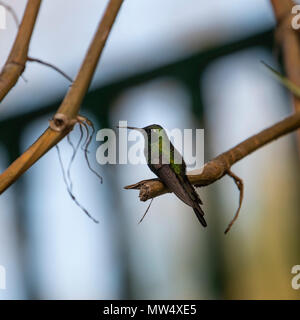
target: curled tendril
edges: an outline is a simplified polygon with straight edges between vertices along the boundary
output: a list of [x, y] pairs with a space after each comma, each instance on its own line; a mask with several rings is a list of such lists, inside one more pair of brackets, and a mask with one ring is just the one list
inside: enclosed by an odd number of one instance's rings
[[[80, 209], [91, 219], [96, 223], [99, 222], [94, 218], [93, 218], [86, 208], [81, 205], [75, 196], [73, 192], [73, 183], [71, 177], [71, 169], [77, 153], [80, 147], [84, 152], [85, 159], [89, 168], [100, 180], [103, 184], [103, 178], [91, 167], [88, 156], [88, 149], [95, 131], [94, 127], [92, 122], [86, 118], [82, 116], [78, 116], [76, 119], [72, 120], [72, 125], [78, 123], [80, 131], [80, 136], [78, 141], [76, 145], [71, 141], [70, 134], [67, 135], [67, 140], [69, 144], [72, 148], [73, 152], [66, 171], [63, 163], [59, 147], [56, 145], [59, 161], [61, 168], [64, 182], [67, 188], [67, 190], [71, 198]], [[64, 129], [70, 121], [68, 121], [67, 117], [62, 114], [56, 114], [56, 119], [61, 120], [63, 123]], [[55, 120], [52, 120], [52, 124], [56, 125], [61, 130], [63, 124], [55, 122]], [[85, 131], [86, 135], [84, 142], [82, 143], [84, 136]], [[89, 128], [93, 128], [91, 134]]]

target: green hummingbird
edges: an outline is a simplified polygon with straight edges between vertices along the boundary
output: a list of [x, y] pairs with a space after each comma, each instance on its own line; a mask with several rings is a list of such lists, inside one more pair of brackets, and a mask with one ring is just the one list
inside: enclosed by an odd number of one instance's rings
[[161, 126], [156, 124], [152, 124], [143, 128], [127, 127], [129, 129], [138, 130], [143, 134], [145, 141], [145, 145], [144, 152], [147, 162], [149, 168], [168, 188], [171, 191], [181, 200], [190, 207], [192, 207], [201, 224], [205, 227], [208, 226], [204, 218], [204, 213], [200, 206], [202, 202], [195, 189], [188, 179], [186, 172], [186, 165], [183, 158], [177, 149], [173, 145], [169, 139], [167, 134]]

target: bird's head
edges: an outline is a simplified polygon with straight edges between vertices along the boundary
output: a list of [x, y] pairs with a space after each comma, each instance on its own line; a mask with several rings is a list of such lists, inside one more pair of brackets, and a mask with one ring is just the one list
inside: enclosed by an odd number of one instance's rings
[[164, 130], [161, 125], [153, 124], [142, 128], [128, 126], [126, 127], [119, 127], [118, 125], [118, 128], [125, 128], [133, 130], [136, 130], [140, 132], [144, 135], [146, 134], [149, 139], [151, 136], [152, 135], [157, 135], [157, 136], [161, 135], [164, 131]]
[[151, 134], [157, 134], [157, 135], [161, 134], [161, 133], [163, 129], [160, 125], [154, 124], [150, 125], [149, 125], [143, 128], [142, 129], [146, 132], [147, 136], [151, 136]]

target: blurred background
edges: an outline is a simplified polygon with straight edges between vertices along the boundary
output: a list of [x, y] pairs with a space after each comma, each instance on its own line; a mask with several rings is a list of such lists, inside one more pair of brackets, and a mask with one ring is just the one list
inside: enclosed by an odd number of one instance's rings
[[[72, 169], [74, 192], [78, 199], [101, 223], [95, 224], [76, 206], [67, 193], [55, 148], [49, 152], [0, 197], [0, 264], [6, 268], [6, 290], [0, 290], [0, 299], [299, 299], [300, 292], [291, 288], [292, 266], [300, 264], [299, 167], [295, 139], [293, 133], [261, 149], [234, 166], [233, 171], [244, 179], [245, 197], [240, 217], [226, 237], [223, 232], [238, 206], [238, 192], [233, 181], [227, 177], [200, 191], [209, 228], [203, 229], [190, 209], [171, 194], [156, 198], [143, 224], [137, 225], [148, 204], [139, 201], [138, 192], [123, 190], [124, 186], [154, 176], [146, 165], [99, 165], [94, 158], [100, 143], [93, 139], [90, 153], [93, 165], [104, 178], [102, 185], [88, 169], [82, 151], [78, 154]], [[107, 44], [90, 89], [80, 112], [92, 119], [96, 128], [114, 128], [120, 120], [127, 120], [129, 125], [142, 127], [156, 122], [167, 128], [202, 128], [205, 135], [205, 162], [292, 112], [291, 98], [259, 61], [263, 60], [280, 70], [273, 38], [274, 18], [269, 0], [238, 1], [160, 0], [145, 1], [131, 0], [124, 3]], [[24, 75], [0, 105], [0, 166], [2, 171], [41, 134], [69, 87], [69, 83], [53, 70], [34, 63], [28, 63]], [[29, 51], [30, 56], [52, 63], [74, 78], [107, 2], [107, 1], [52, 0], [43, 1]], [[12, 17], [7, 14], [7, 30], [0, 30], [0, 68], [4, 64], [17, 31]], [[73, 151], [65, 140], [59, 144], [64, 163], [68, 164]], [[21, 20], [26, 0], [8, 0]], [[79, 128], [70, 134], [73, 142], [78, 140]]]

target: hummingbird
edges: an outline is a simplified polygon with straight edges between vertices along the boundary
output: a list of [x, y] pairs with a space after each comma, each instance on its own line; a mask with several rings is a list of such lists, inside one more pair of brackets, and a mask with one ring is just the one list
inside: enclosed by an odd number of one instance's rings
[[164, 183], [167, 188], [171, 191], [182, 201], [189, 206], [192, 207], [198, 219], [205, 228], [207, 224], [204, 218], [204, 213], [200, 206], [203, 204], [193, 185], [190, 182], [186, 174], [186, 165], [183, 158], [179, 152], [170, 141], [166, 132], [161, 125], [153, 124], [143, 128], [129, 127], [126, 128], [139, 131], [144, 135], [145, 143], [144, 154], [146, 158], [148, 166], [153, 173]]

